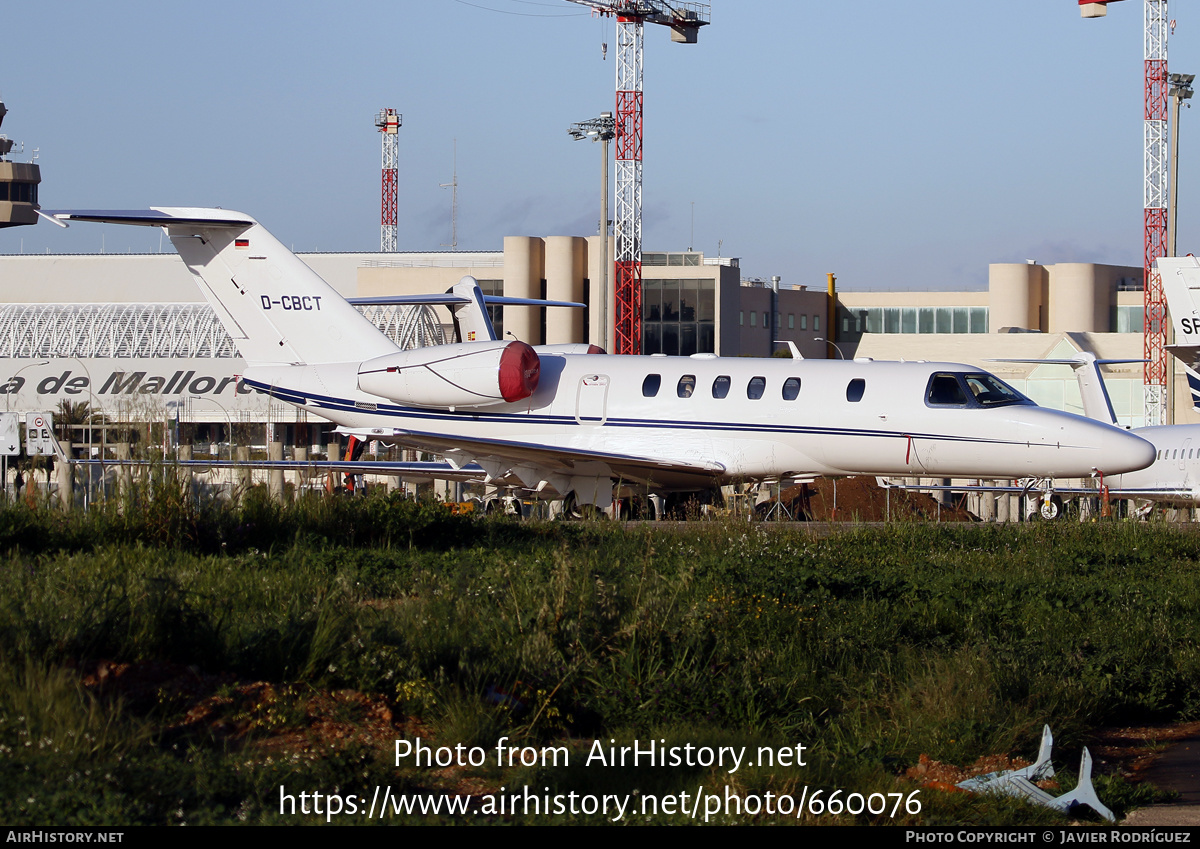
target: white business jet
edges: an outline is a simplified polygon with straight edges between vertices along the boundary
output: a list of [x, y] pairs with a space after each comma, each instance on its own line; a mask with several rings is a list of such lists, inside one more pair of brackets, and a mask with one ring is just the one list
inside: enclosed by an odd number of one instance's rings
[[583, 354], [488, 338], [409, 350], [401, 350], [250, 216], [221, 209], [156, 208], [142, 211], [76, 211], [55, 213], [56, 219], [157, 226], [165, 230], [247, 362], [246, 384], [335, 422], [349, 432], [442, 454], [455, 469], [478, 463], [488, 482], [559, 494], [606, 510], [612, 503], [613, 482], [642, 486], [653, 492], [701, 490], [728, 482], [787, 479], [801, 476], [868, 474], [985, 478], [1070, 477], [1130, 472], [1154, 461], [1152, 445], [1113, 426], [1040, 407], [986, 371], [950, 363], [839, 361]]

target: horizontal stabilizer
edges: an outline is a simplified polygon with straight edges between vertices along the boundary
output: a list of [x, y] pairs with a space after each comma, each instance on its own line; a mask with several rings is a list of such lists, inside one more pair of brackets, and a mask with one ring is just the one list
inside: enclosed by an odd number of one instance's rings
[[217, 209], [164, 207], [141, 210], [47, 210], [46, 214], [60, 221], [78, 221], [146, 226], [197, 225], [216, 227], [244, 228], [255, 223], [254, 219], [242, 213]]
[[[471, 304], [470, 298], [450, 293], [435, 294], [396, 295], [346, 298], [348, 302], [356, 306], [385, 306], [394, 305], [405, 306], [436, 305], [454, 306]], [[490, 306], [533, 306], [585, 308], [585, 303], [571, 302], [484, 295], [484, 302]]]

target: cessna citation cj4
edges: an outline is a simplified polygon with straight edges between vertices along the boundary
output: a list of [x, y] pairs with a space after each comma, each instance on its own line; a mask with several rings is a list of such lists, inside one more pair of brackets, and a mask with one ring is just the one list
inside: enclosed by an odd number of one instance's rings
[[[605, 509], [612, 504], [614, 481], [658, 492], [698, 490], [729, 482], [821, 475], [865, 474], [984, 478], [1067, 477], [1122, 473], [1145, 467], [1156, 458], [1153, 445], [1110, 425], [1040, 407], [992, 375], [970, 366], [946, 363], [844, 361], [603, 355], [579, 346], [535, 348], [523, 342], [497, 340], [479, 304], [470, 313], [487, 324], [475, 340], [403, 351], [250, 216], [220, 209], [158, 208], [142, 211], [79, 211], [55, 213], [57, 219], [162, 226], [247, 362], [244, 383], [338, 423], [345, 432], [443, 454], [454, 468], [476, 463], [488, 482], [554, 493]], [[454, 289], [467, 301], [479, 292], [468, 279]]]

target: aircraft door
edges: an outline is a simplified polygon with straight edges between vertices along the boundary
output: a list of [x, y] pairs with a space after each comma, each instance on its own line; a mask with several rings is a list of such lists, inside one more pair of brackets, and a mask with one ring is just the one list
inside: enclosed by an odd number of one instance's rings
[[1192, 439], [1188, 438], [1183, 441], [1179, 454], [1178, 469], [1186, 475], [1187, 469], [1188, 467], [1187, 460]]
[[608, 375], [599, 375], [593, 374], [582, 377], [578, 387], [575, 411], [575, 417], [578, 424], [582, 425], [601, 426], [605, 424], [607, 417], [607, 404], [610, 381]]

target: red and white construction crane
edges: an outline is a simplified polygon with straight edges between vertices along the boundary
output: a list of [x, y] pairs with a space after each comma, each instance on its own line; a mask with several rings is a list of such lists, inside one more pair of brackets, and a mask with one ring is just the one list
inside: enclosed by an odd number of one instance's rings
[[[1155, 259], [1166, 255], [1168, 200], [1168, 124], [1167, 115], [1168, 81], [1167, 62], [1168, 0], [1144, 0], [1144, 277], [1144, 356], [1147, 361], [1144, 374], [1146, 425], [1165, 424], [1168, 420], [1167, 403], [1168, 357], [1165, 345], [1167, 332], [1166, 305], [1160, 276], [1155, 267]], [[1120, 0], [1078, 0], [1083, 17], [1102, 17], [1107, 13], [1107, 3]]]
[[707, 3], [654, 0], [568, 0], [591, 8], [600, 15], [615, 17], [617, 22], [616, 106], [615, 113], [616, 145], [616, 206], [614, 222], [615, 303], [614, 324], [615, 354], [641, 354], [641, 307], [642, 273], [641, 269], [643, 109], [642, 75], [643, 67], [643, 24], [647, 22], [671, 26], [673, 42], [696, 43], [698, 28], [709, 23], [710, 7]]
[[403, 117], [393, 109], [382, 109], [375, 117], [375, 124], [382, 137], [381, 219], [381, 252], [398, 252], [397, 218], [398, 214], [397, 180], [398, 170], [398, 131]]

